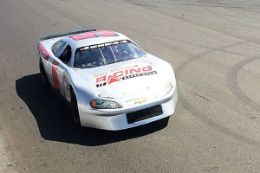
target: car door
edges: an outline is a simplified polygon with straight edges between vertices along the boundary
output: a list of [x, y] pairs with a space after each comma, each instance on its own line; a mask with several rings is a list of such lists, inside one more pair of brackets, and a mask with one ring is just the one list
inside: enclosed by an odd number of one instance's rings
[[[57, 49], [56, 55], [58, 60], [53, 59], [52, 64], [52, 71], [51, 69], [52, 77], [52, 84], [53, 88], [57, 91], [62, 95], [66, 97], [67, 97], [68, 93], [67, 89], [68, 81], [67, 76], [65, 70], [67, 68], [71, 58], [72, 54], [72, 50], [70, 45], [68, 44], [60, 44], [60, 48]], [[54, 49], [53, 51], [55, 51]]]

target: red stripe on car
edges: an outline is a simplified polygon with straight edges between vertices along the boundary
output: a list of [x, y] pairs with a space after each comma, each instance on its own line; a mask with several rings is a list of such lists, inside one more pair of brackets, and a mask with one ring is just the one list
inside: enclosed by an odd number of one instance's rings
[[117, 33], [113, 32], [114, 31], [104, 30], [100, 30], [96, 31], [96, 34], [99, 36], [104, 37], [117, 36]]
[[53, 64], [52, 67], [52, 71], [54, 86], [54, 88], [58, 90], [59, 92], [60, 90], [60, 85], [58, 75], [58, 69], [59, 63], [58, 62], [54, 60], [52, 63]]
[[38, 43], [38, 48], [39, 52], [44, 59], [47, 60], [50, 58], [50, 54], [47, 49], [46, 49], [42, 43], [40, 43], [39, 45]]
[[95, 32], [88, 32], [81, 34], [73, 35], [69, 37], [76, 41], [80, 41], [80, 40], [93, 38], [98, 37], [107, 37], [118, 36], [118, 34], [112, 31], [106, 30], [99, 30]]
[[82, 40], [83, 39], [87, 39], [97, 37], [97, 35], [95, 33], [91, 32], [86, 32], [86, 33], [75, 35], [70, 36], [70, 38], [71, 38], [76, 41]]

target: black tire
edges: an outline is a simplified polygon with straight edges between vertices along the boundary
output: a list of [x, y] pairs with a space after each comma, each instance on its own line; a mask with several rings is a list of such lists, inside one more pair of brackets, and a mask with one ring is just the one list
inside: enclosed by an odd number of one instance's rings
[[48, 92], [50, 89], [50, 85], [47, 75], [43, 66], [42, 62], [40, 60], [39, 65], [40, 71], [42, 82], [44, 86], [44, 87]]
[[74, 121], [75, 124], [79, 127], [81, 126], [79, 114], [77, 100], [74, 92], [72, 88], [70, 91], [71, 93], [71, 103], [70, 101], [71, 109], [72, 117]]

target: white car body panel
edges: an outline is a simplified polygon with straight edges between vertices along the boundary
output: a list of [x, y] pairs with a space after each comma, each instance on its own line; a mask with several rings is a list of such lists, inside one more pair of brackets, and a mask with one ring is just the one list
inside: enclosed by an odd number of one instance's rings
[[[74, 55], [77, 48], [98, 44], [122, 40], [132, 40], [120, 33], [116, 33], [118, 36], [109, 36], [76, 40], [72, 39], [71, 35], [67, 35], [59, 37], [41, 40], [38, 45], [39, 57], [42, 62], [50, 84], [68, 101], [70, 101], [70, 87], [72, 87], [76, 96], [78, 106], [80, 121], [82, 126], [92, 127], [101, 129], [112, 130], [120, 130], [134, 127], [142, 125], [168, 117], [174, 113], [177, 101], [177, 89], [174, 71], [170, 64], [148, 53], [144, 56], [136, 59], [111, 64], [92, 68], [88, 68], [82, 69], [73, 67]], [[162, 108], [162, 114], [132, 123], [128, 123], [126, 114], [152, 107], [160, 104]], [[59, 40], [63, 40], [72, 47], [72, 56], [69, 62], [66, 64], [56, 57], [52, 51], [52, 46]], [[90, 106], [90, 101], [96, 98], [100, 98], [115, 101], [120, 104], [123, 108], [113, 109], [95, 109]], [[75, 34], [76, 38], [80, 34]], [[99, 31], [90, 31], [94, 33]]]

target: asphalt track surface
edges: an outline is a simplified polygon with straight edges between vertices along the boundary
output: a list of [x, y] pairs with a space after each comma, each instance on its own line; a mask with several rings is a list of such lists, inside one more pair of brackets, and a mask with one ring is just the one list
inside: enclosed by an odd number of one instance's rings
[[[0, 0], [0, 163], [0, 172], [24, 172], [28, 173], [43, 172], [61, 173], [62, 172], [169, 172], [184, 173], [188, 172], [251, 173], [256, 173], [260, 172], [260, 27], [260, 2], [256, 0], [229, 0], [160, 0], [109, 0], [105, 1], [99, 0]], [[70, 114], [61, 100], [54, 95], [45, 92], [40, 80], [36, 47], [37, 40], [46, 34], [51, 33], [70, 31], [79, 28], [87, 28], [110, 29], [121, 32], [132, 38], [146, 50], [170, 62], [175, 69], [178, 85], [179, 101], [176, 112], [171, 118], [169, 124], [165, 128], [160, 122], [140, 128], [119, 132], [108, 132], [86, 128], [79, 129], [74, 126]]]

